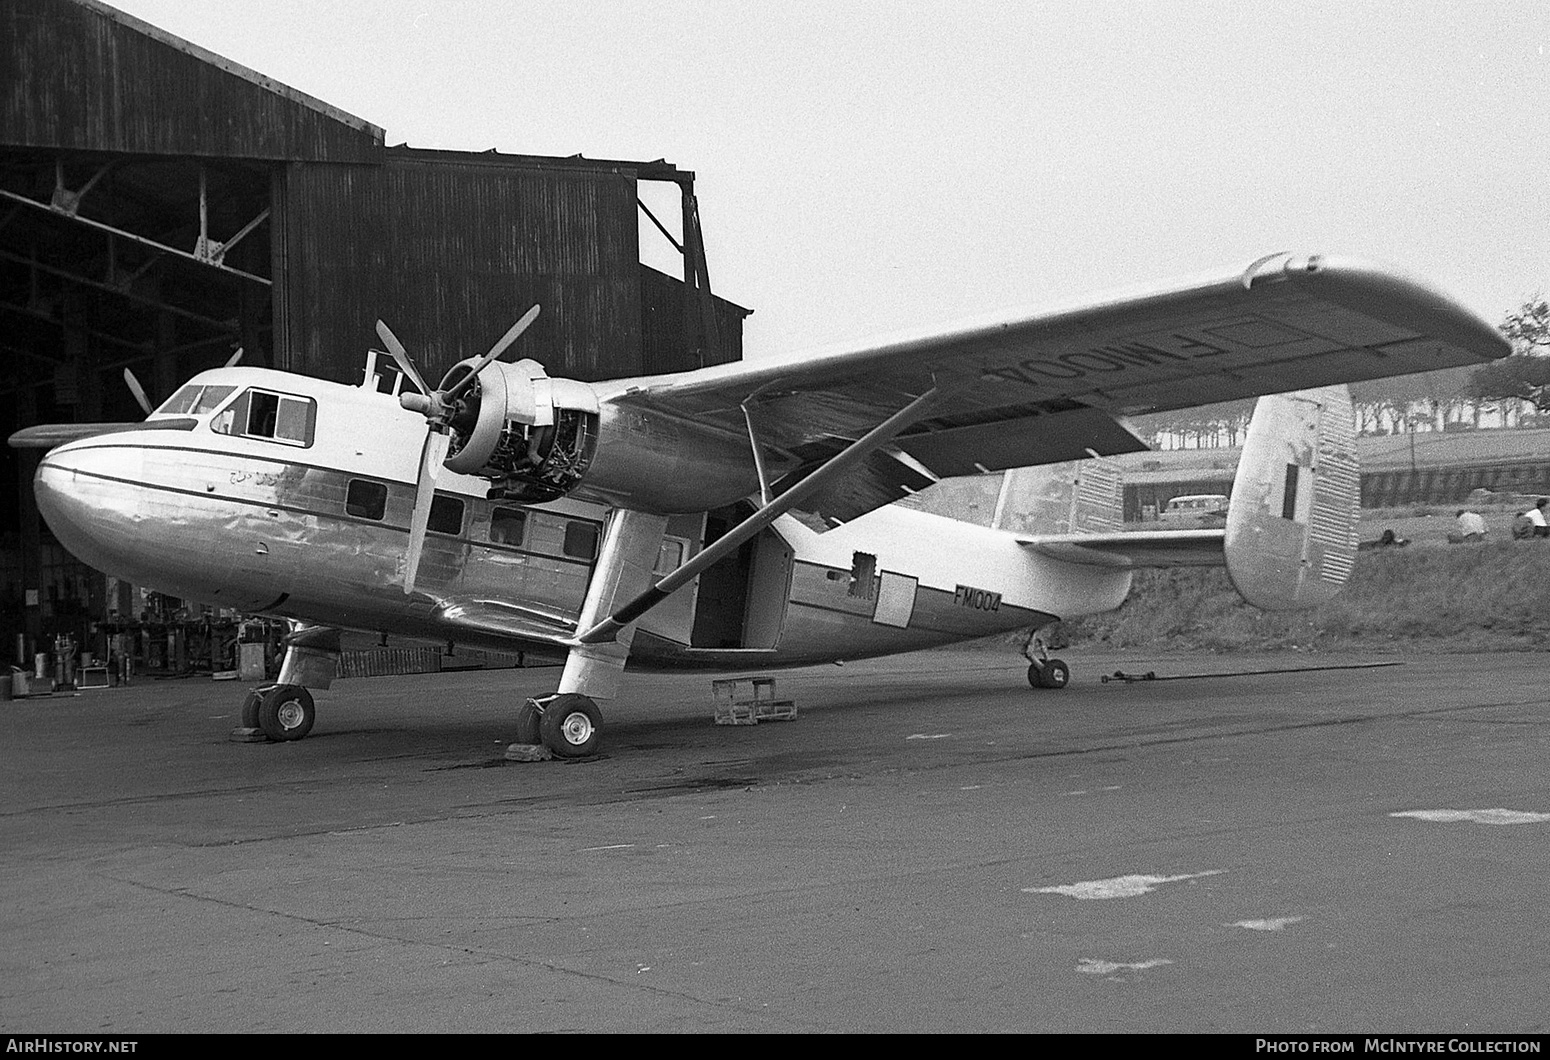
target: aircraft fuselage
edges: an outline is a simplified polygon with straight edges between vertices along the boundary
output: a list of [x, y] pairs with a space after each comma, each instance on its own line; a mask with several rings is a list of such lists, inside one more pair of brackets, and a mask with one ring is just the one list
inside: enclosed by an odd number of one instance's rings
[[[422, 420], [384, 393], [261, 369], [231, 368], [202, 373], [187, 385], [209, 388], [189, 398], [187, 413], [162, 411], [137, 429], [81, 439], [49, 451], [35, 476], [39, 507], [68, 550], [98, 569], [174, 596], [311, 623], [507, 649], [562, 644], [574, 636], [609, 509], [569, 498], [532, 506], [488, 497], [484, 479], [444, 474], [412, 595], [401, 591]], [[788, 515], [639, 621], [630, 665], [648, 667], [758, 668], [891, 654], [1117, 607], [1129, 588], [1130, 572], [1070, 564], [1029, 553], [1010, 534], [891, 506], [820, 535]], [[720, 534], [724, 512], [670, 516], [657, 573], [665, 575]], [[251, 417], [260, 405], [277, 413], [265, 421]]]

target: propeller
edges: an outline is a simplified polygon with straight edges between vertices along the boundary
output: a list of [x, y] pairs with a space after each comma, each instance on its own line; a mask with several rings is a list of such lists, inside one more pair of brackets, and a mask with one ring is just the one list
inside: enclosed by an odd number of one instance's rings
[[424, 415], [427, 421], [427, 433], [421, 451], [417, 476], [415, 501], [411, 519], [409, 541], [405, 557], [403, 590], [406, 595], [412, 594], [422, 550], [437, 479], [451, 442], [451, 421], [461, 409], [459, 400], [483, 369], [505, 352], [538, 316], [541, 307], [534, 305], [473, 365], [472, 369], [445, 390], [434, 390], [426, 384], [404, 347], [385, 322], [377, 320], [376, 330], [394, 361], [420, 392], [416, 394], [400, 394], [401, 407]]
[[123, 378], [128, 388], [138, 404], [148, 417], [152, 414], [153, 408], [144, 389], [132, 371], [126, 367], [123, 371]]
[[[152, 415], [153, 407], [144, 388], [132, 371], [127, 366], [123, 371], [123, 380], [138, 404], [147, 416]], [[230, 368], [236, 366], [244, 355], [244, 349], [239, 346], [222, 367]]]

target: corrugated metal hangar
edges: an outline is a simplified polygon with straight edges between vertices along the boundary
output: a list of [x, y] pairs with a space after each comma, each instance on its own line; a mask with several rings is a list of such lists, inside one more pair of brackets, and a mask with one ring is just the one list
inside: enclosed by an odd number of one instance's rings
[[[587, 380], [681, 370], [740, 358], [743, 309], [710, 294], [691, 173], [671, 164], [422, 150], [384, 145], [384, 130], [93, 0], [7, 0], [0, 8], [0, 437], [32, 424], [137, 420], [143, 415], [121, 373], [129, 367], [157, 403], [187, 377], [244, 351], [243, 361], [349, 382], [357, 381], [377, 318], [388, 320], [432, 380], [462, 357], [481, 354], [534, 302], [544, 311], [507, 357], [532, 357], [555, 375]], [[0, 624], [22, 658], [62, 633], [84, 638], [90, 625], [135, 607], [127, 586], [109, 595], [107, 580], [64, 554], [39, 519], [29, 488], [37, 453], [4, 449], [2, 491], [17, 502], [0, 506], [0, 556], [4, 572]], [[681, 239], [647, 211], [647, 216], [684, 255], [683, 281], [640, 263], [638, 180], [675, 182], [682, 191]]]

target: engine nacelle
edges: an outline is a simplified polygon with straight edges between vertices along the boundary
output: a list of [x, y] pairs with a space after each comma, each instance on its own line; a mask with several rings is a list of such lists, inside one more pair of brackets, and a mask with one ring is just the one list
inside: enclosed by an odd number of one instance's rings
[[[536, 361], [524, 360], [511, 364], [493, 361], [481, 370], [475, 383], [457, 397], [450, 419], [453, 438], [444, 464], [450, 471], [482, 477], [492, 482], [492, 494], [521, 503], [540, 504], [580, 490], [577, 498], [668, 514], [706, 510], [758, 493], [759, 481], [749, 439], [682, 418], [602, 404], [590, 383], [548, 377]], [[441, 383], [442, 392], [459, 382], [476, 362], [470, 360], [455, 364]], [[772, 472], [778, 474], [789, 468], [777, 457], [771, 457]]]
[[[509, 498], [536, 504], [570, 493], [581, 481], [591, 462], [597, 438], [598, 400], [591, 386], [580, 381], [549, 378], [539, 363], [526, 359], [510, 364], [494, 360], [481, 370], [474, 384], [458, 398], [458, 409], [452, 417], [453, 439], [444, 465], [451, 471], [487, 478]], [[467, 359], [453, 366], [440, 385], [444, 391], [469, 373], [475, 362]]]

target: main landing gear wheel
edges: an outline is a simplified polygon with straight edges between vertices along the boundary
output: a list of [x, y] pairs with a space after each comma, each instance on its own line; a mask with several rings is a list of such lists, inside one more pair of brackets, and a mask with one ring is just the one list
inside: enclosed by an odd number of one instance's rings
[[315, 708], [313, 698], [303, 686], [281, 685], [264, 691], [257, 712], [258, 727], [272, 740], [281, 742], [299, 740], [309, 733], [315, 721]]
[[592, 700], [580, 694], [570, 693], [553, 696], [543, 705], [539, 728], [543, 744], [559, 758], [581, 758], [594, 753], [599, 741], [602, 718], [600, 711]]
[[1070, 670], [1066, 663], [1056, 657], [1041, 661], [1035, 661], [1030, 664], [1027, 676], [1031, 686], [1037, 688], [1061, 689], [1067, 686], [1070, 680]]

